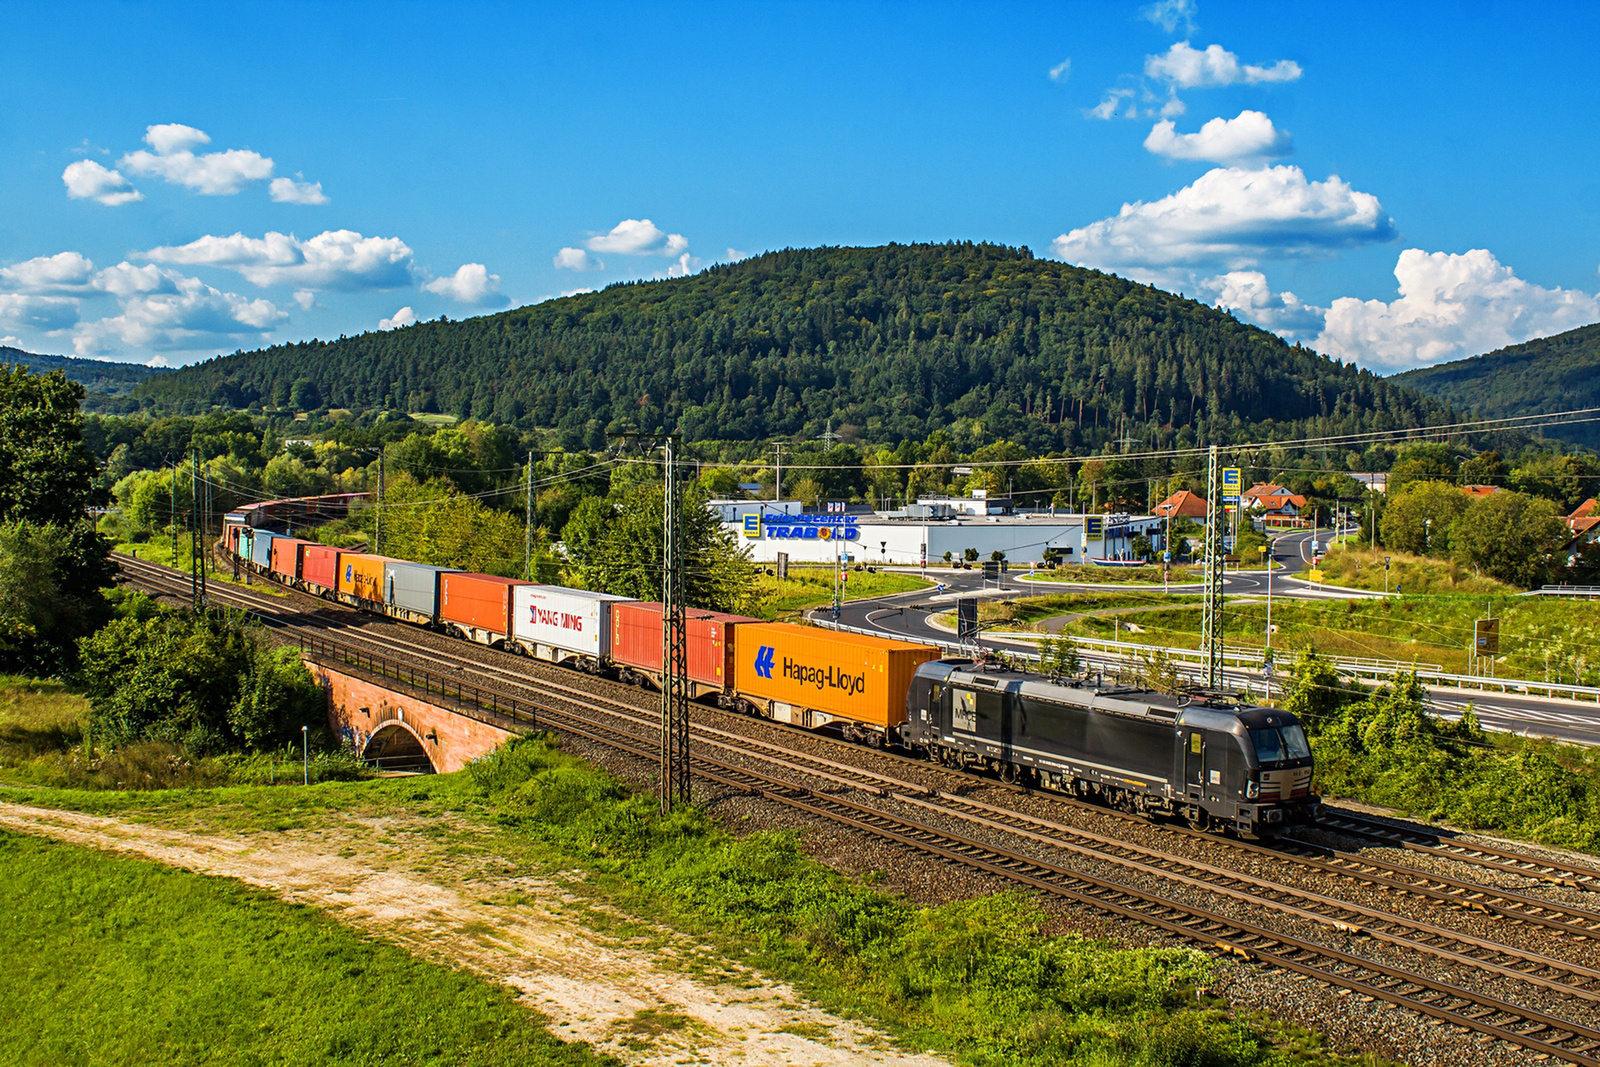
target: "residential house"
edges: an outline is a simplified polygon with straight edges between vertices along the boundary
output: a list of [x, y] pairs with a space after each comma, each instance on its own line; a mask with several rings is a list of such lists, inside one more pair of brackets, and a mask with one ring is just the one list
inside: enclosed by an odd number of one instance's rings
[[1178, 518], [1187, 518], [1201, 520], [1206, 518], [1208, 506], [1206, 500], [1187, 490], [1179, 490], [1154, 507], [1153, 514], [1160, 519]]

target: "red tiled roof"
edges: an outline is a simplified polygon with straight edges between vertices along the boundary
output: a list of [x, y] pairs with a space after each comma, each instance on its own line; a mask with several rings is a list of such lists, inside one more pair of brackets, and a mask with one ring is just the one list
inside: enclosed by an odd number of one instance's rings
[[1207, 512], [1206, 500], [1187, 490], [1179, 490], [1154, 507], [1154, 514], [1160, 517], [1204, 517]]

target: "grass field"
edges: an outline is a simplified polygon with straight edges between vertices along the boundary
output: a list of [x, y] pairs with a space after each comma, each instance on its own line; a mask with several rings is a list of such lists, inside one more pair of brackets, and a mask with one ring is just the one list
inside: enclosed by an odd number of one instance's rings
[[[760, 613], [763, 618], [776, 619], [832, 603], [834, 572], [832, 568], [790, 566], [787, 580], [781, 581], [774, 576], [762, 573], [757, 577], [757, 586], [762, 598], [763, 606]], [[864, 571], [848, 571], [845, 598], [852, 600], [902, 593], [930, 587], [932, 583], [911, 574], [881, 570], [873, 572]]]
[[[140, 560], [175, 568], [187, 574], [192, 568], [192, 554], [189, 541], [180, 535], [176, 557], [170, 537], [141, 542], [121, 542], [113, 546], [113, 552], [134, 556]], [[249, 587], [266, 595], [283, 596], [288, 595], [273, 583], [254, 577], [248, 582], [242, 570], [238, 579], [234, 579], [232, 567], [213, 562], [215, 567], [207, 572], [207, 583], [218, 582]]]
[[0, 995], [12, 1023], [0, 1029], [0, 1063], [43, 1067], [148, 1064], [456, 1064], [484, 1067], [601, 1064], [586, 1046], [563, 1044], [546, 1030], [541, 1017], [514, 1002], [513, 992], [361, 936], [318, 911], [288, 904], [239, 884], [108, 853], [0, 832], [0, 952], [9, 963], [0, 973]]
[[1380, 548], [1375, 559], [1371, 549], [1355, 543], [1339, 545], [1329, 552], [1320, 565], [1325, 583], [1380, 592], [1386, 589], [1385, 557], [1390, 559], [1387, 589], [1412, 594], [1469, 594], [1492, 595], [1515, 593], [1516, 589], [1489, 577], [1477, 576], [1449, 560], [1411, 555]]

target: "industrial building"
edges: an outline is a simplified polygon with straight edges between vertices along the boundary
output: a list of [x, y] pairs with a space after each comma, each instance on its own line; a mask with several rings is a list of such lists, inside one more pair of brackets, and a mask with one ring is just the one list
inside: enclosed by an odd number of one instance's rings
[[1043, 563], [1047, 549], [1055, 549], [1062, 563], [1130, 559], [1134, 537], [1147, 536], [1156, 552], [1163, 550], [1163, 518], [1122, 514], [1070, 514], [1048, 510], [1015, 511], [1008, 500], [976, 496], [972, 498], [927, 498], [895, 512], [860, 509], [806, 512], [795, 501], [713, 501], [710, 505], [739, 544], [758, 562], [774, 563], [781, 552], [793, 563], [833, 563], [838, 555], [853, 563], [909, 566], [942, 564], [947, 552], [952, 560], [962, 559], [970, 548], [983, 561], [999, 550], [1010, 563]]

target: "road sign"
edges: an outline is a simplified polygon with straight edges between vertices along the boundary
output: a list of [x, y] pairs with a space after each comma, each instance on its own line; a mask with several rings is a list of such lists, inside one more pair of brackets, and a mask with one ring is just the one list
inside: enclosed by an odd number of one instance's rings
[[1499, 650], [1498, 633], [1499, 619], [1476, 619], [1474, 626], [1474, 648], [1477, 653], [1483, 655], [1497, 655]]
[[1324, 573], [1319, 569], [1314, 568], [1307, 571], [1307, 579], [1313, 582], [1319, 583], [1324, 580]]
[[1242, 470], [1238, 468], [1224, 468], [1221, 472], [1221, 478], [1222, 498], [1225, 503], [1230, 501], [1237, 502], [1242, 490]]

